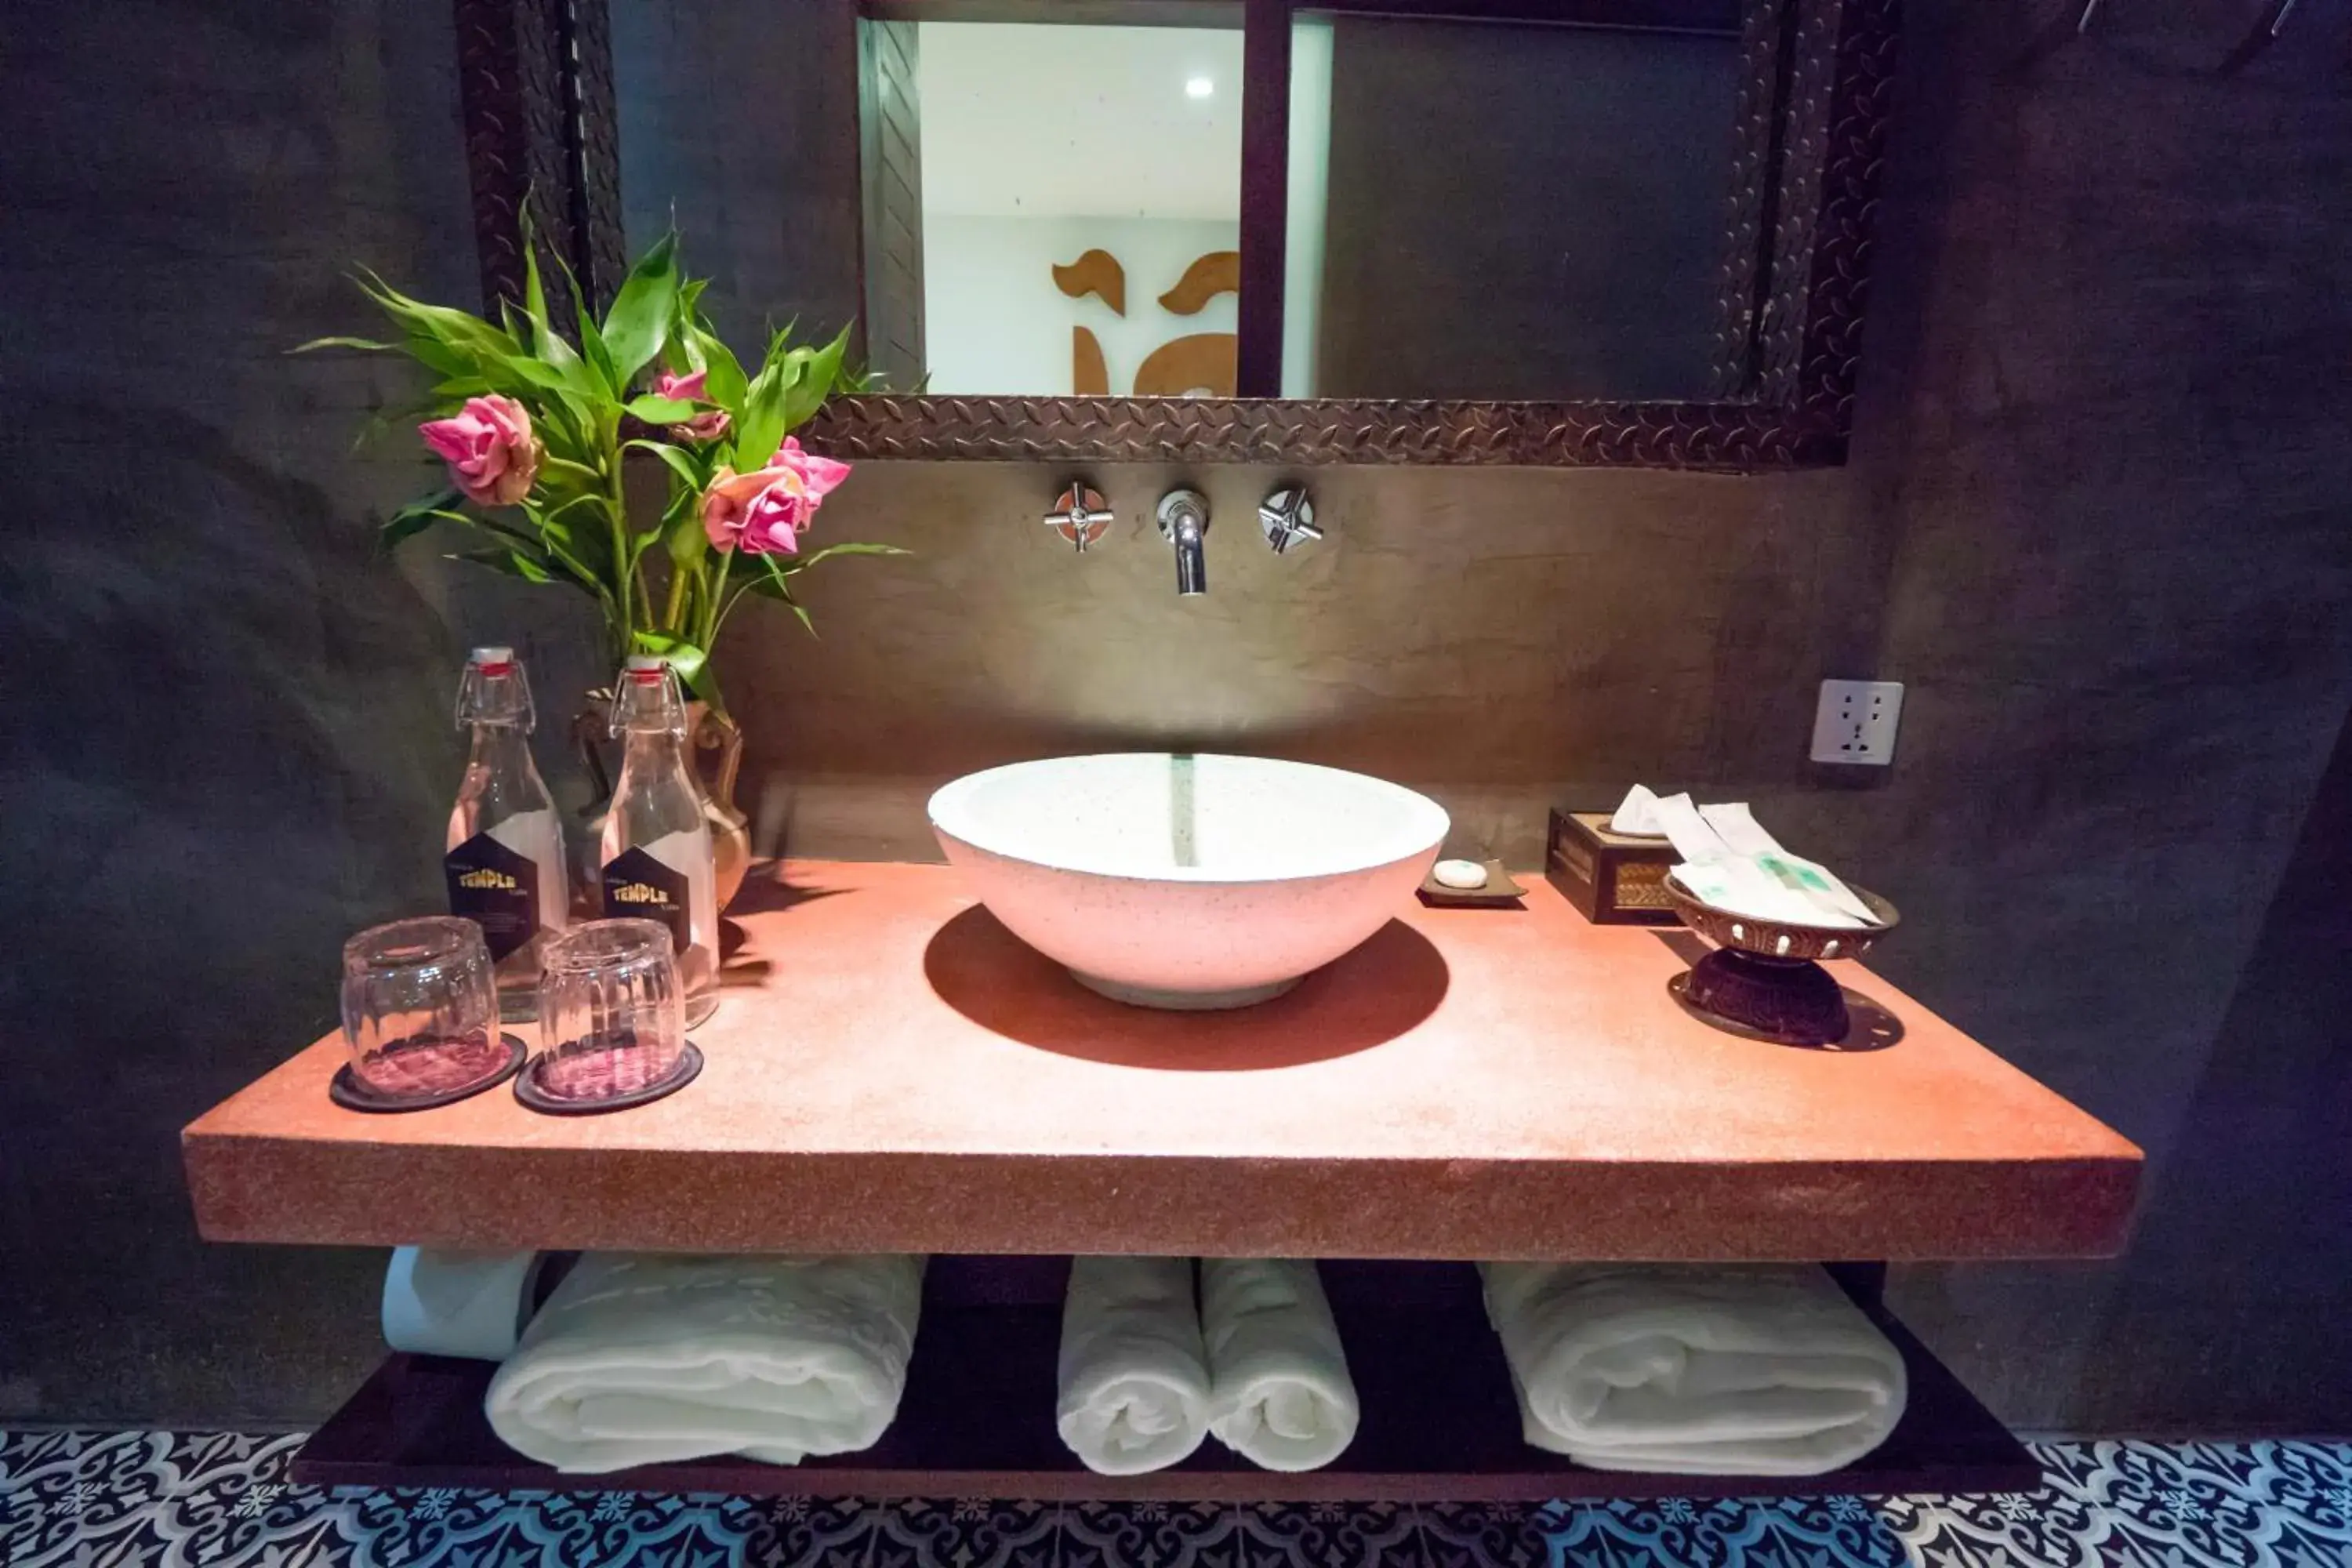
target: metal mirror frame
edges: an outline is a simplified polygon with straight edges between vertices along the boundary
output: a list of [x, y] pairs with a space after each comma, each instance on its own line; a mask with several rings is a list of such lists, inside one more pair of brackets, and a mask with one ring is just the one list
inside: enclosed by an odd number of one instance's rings
[[[847, 458], [1122, 462], [1578, 466], [1747, 472], [1838, 466], [1846, 459], [1901, 0], [1739, 0], [1743, 69], [1718, 301], [1717, 395], [1708, 400], [1620, 402], [861, 395], [833, 399], [806, 433], [826, 451]], [[520, 216], [530, 202], [542, 243], [567, 262], [592, 297], [606, 298], [625, 268], [607, 0], [455, 0], [465, 138], [486, 300], [520, 298]], [[1244, 147], [1286, 147], [1289, 27], [1294, 10], [1591, 18], [1609, 0], [1245, 0]], [[1244, 154], [1240, 351], [1244, 388], [1279, 350], [1283, 161]]]

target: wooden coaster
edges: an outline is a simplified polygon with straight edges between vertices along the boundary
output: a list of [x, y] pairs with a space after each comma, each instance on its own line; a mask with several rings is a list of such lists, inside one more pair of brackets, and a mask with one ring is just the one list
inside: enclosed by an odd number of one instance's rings
[[607, 1098], [588, 1099], [553, 1096], [540, 1085], [541, 1069], [552, 1058], [543, 1053], [514, 1079], [515, 1099], [529, 1110], [550, 1115], [582, 1115], [604, 1113], [634, 1108], [667, 1097], [697, 1079], [705, 1062], [702, 1054], [691, 1041], [687, 1041], [674, 1068], [661, 1079], [642, 1088]]
[[1481, 887], [1470, 889], [1449, 888], [1436, 881], [1433, 868], [1416, 891], [1424, 906], [1439, 908], [1523, 908], [1524, 889], [1518, 886], [1499, 859], [1489, 859], [1484, 862], [1487, 879]]
[[528, 1046], [519, 1036], [502, 1032], [500, 1037], [509, 1053], [502, 1066], [478, 1080], [452, 1089], [405, 1096], [378, 1089], [357, 1076], [350, 1063], [343, 1065], [331, 1080], [329, 1094], [333, 1102], [346, 1109], [371, 1113], [391, 1113], [425, 1110], [457, 1102], [494, 1087], [515, 1076], [529, 1056]]

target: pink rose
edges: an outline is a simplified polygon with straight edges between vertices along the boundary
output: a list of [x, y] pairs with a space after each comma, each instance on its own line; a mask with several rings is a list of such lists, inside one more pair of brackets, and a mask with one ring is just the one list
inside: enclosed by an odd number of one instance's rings
[[541, 445], [533, 436], [527, 410], [509, 397], [492, 395], [469, 398], [457, 415], [420, 425], [420, 434], [429, 447], [446, 462], [453, 482], [470, 500], [486, 507], [518, 504], [530, 490], [541, 456]]
[[[722, 436], [730, 426], [730, 415], [722, 408], [710, 408], [667, 426], [674, 434], [692, 441], [709, 441]], [[657, 396], [686, 402], [708, 402], [706, 370], [681, 376], [664, 370], [656, 375], [655, 390]]]
[[722, 467], [706, 492], [703, 518], [707, 537], [719, 549], [740, 548], [750, 553], [797, 553], [797, 535], [808, 527], [824, 495], [839, 485], [851, 470], [847, 464], [805, 453], [795, 439], [788, 438], [765, 468], [742, 475]]
[[810, 496], [810, 511], [814, 511], [818, 502], [845, 480], [851, 471], [850, 464], [804, 452], [796, 438], [788, 437], [770, 462], [770, 467], [785, 468], [799, 475], [805, 483]]

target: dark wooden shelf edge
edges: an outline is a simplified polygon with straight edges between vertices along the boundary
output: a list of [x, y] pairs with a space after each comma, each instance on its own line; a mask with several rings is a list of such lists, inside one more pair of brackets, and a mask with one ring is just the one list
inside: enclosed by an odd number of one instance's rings
[[1052, 1421], [1059, 1306], [992, 1287], [971, 1291], [948, 1258], [936, 1261], [899, 1419], [872, 1450], [781, 1467], [724, 1458], [594, 1476], [564, 1475], [513, 1453], [494, 1436], [481, 1411], [490, 1364], [394, 1354], [296, 1455], [290, 1479], [302, 1485], [886, 1498], [976, 1497], [1050, 1500], [1349, 1501], [1530, 1501], [1609, 1498], [1954, 1494], [2033, 1490], [2042, 1480], [2033, 1458], [1904, 1326], [1864, 1300], [1909, 1364], [1907, 1414], [1885, 1446], [1853, 1467], [1813, 1478], [1697, 1477], [1591, 1470], [1525, 1446], [1503, 1359], [1479, 1303], [1475, 1270], [1454, 1264], [1328, 1263], [1323, 1266], [1365, 1414], [1356, 1442], [1332, 1468], [1297, 1475], [1260, 1471], [1211, 1441], [1181, 1466], [1144, 1477], [1108, 1478], [1085, 1470], [1061, 1445]]

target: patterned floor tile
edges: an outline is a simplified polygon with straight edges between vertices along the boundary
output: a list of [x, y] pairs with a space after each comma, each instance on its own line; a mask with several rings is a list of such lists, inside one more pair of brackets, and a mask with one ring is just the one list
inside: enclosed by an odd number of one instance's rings
[[1977, 1498], [1923, 1497], [1881, 1500], [1873, 1503], [1890, 1533], [1904, 1544], [1911, 1562], [1937, 1568], [2106, 1568], [2110, 1564], [2128, 1565], [2138, 1561], [2100, 1510], [2062, 1492], [2048, 1490]]
[[1066, 1506], [1061, 1515], [1061, 1555], [1058, 1568], [1240, 1568], [1238, 1510], [1228, 1505], [1142, 1502], [1129, 1504], [1078, 1503]]
[[296, 1437], [229, 1433], [0, 1431], [0, 1560], [12, 1568], [573, 1568], [573, 1564], [748, 1568], [2351, 1568], [2352, 1444], [2305, 1442], [2226, 1444], [2074, 1443], [2037, 1446], [2049, 1482], [2042, 1490], [1999, 1497], [1789, 1500], [1706, 1503], [1678, 1500], [1515, 1506], [1070, 1504], [960, 1499], [891, 1502], [662, 1496], [620, 1492], [324, 1491], [285, 1480]]
[[740, 1560], [749, 1568], [866, 1568], [873, 1553], [879, 1508], [860, 1500], [786, 1498], [751, 1500], [751, 1521]]
[[1548, 1533], [1562, 1512], [1557, 1508], [1541, 1509], [1514, 1504], [1434, 1503], [1419, 1506], [1416, 1510], [1427, 1568], [1545, 1568], [1552, 1562]]
[[1830, 1498], [1752, 1502], [1701, 1502], [1684, 1499], [1553, 1506], [1548, 1512], [1546, 1537], [1554, 1568], [1624, 1563], [1703, 1563], [1727, 1568], [1900, 1568], [1912, 1560], [1904, 1542], [1871, 1506], [1858, 1498]]
[[877, 1508], [870, 1568], [1057, 1568], [1061, 1511], [1057, 1504], [965, 1499], [900, 1500]]
[[1309, 1503], [1245, 1505], [1235, 1511], [1243, 1568], [1426, 1568], [1414, 1509], [1400, 1504]]

